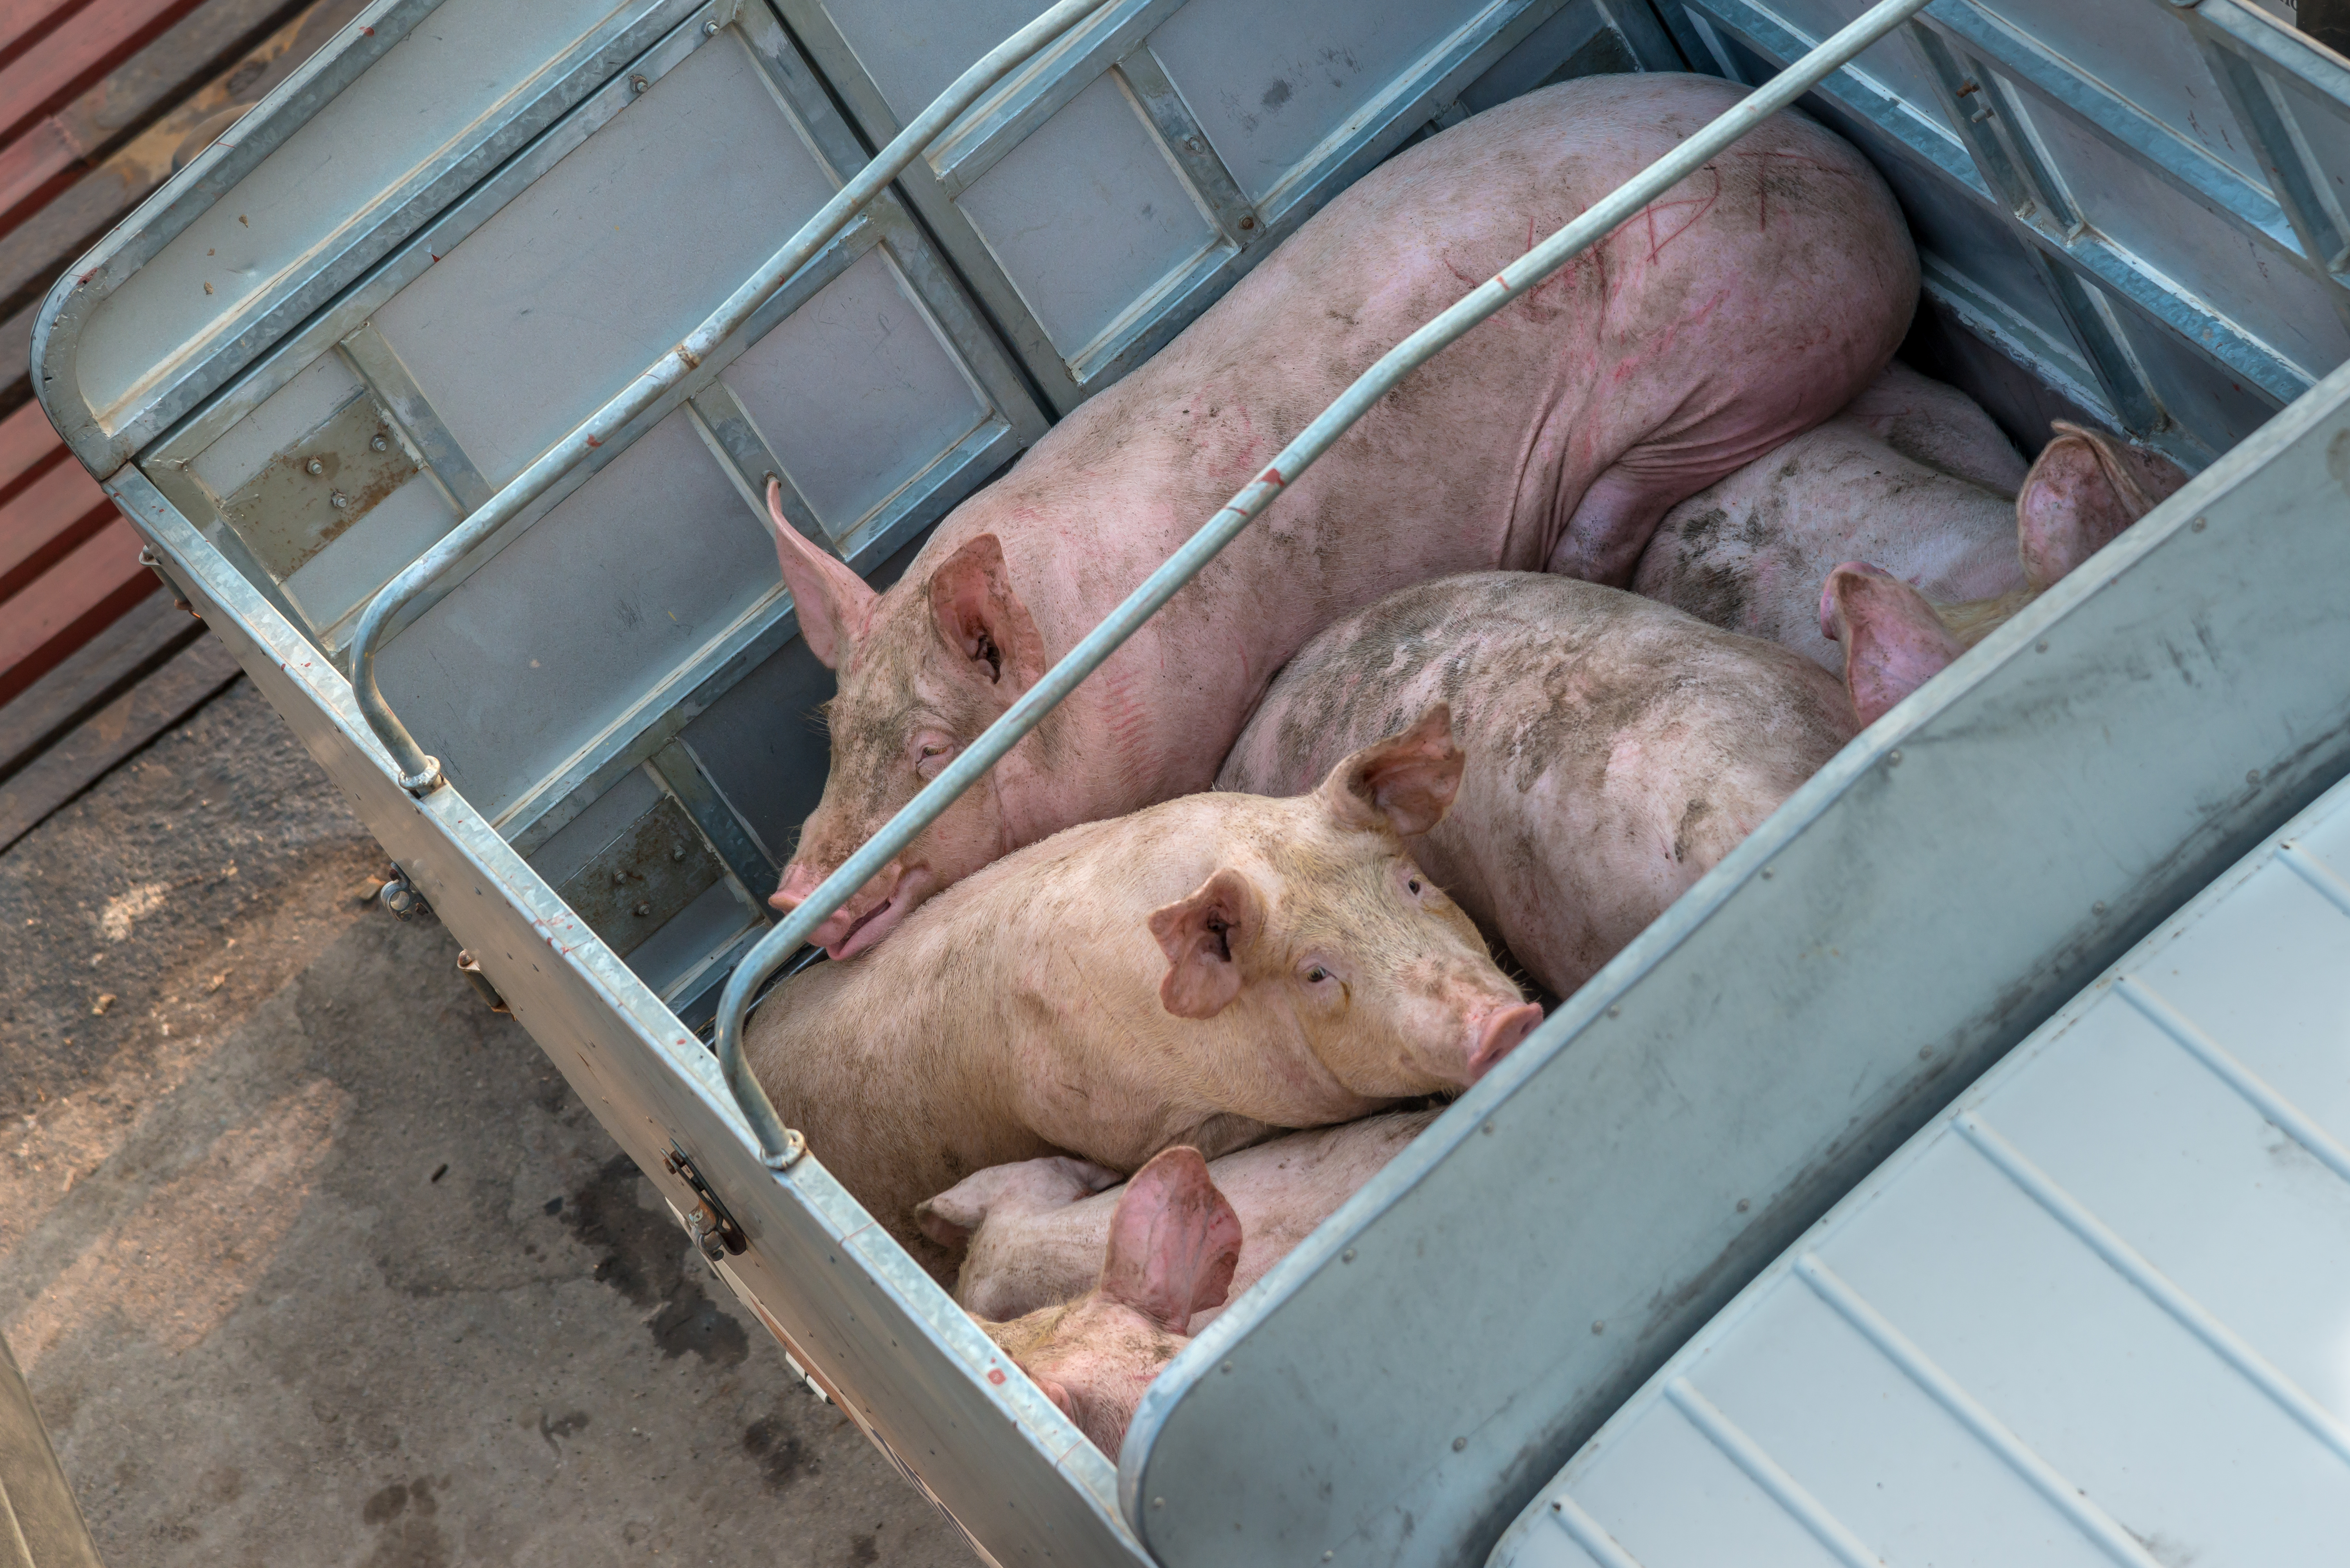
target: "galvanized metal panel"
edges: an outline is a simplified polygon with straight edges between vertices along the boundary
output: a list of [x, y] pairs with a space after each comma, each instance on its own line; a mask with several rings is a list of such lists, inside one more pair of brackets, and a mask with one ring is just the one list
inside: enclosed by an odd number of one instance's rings
[[681, 1212], [693, 1201], [661, 1163], [671, 1146], [683, 1148], [727, 1204], [751, 1243], [724, 1271], [795, 1359], [841, 1396], [843, 1411], [968, 1532], [987, 1561], [1003, 1564], [1143, 1563], [1115, 1511], [1111, 1466], [896, 1246], [811, 1156], [780, 1177], [764, 1168], [704, 1048], [554, 894], [456, 789], [416, 802], [397, 786], [388, 757], [365, 728], [347, 682], [136, 468], [123, 469], [108, 485], [249, 673], [494, 981], [521, 1021], [647, 1177]]
[[629, 448], [446, 597], [385, 649], [377, 668], [386, 695], [442, 761], [452, 781], [488, 815], [498, 815], [554, 765], [593, 740], [681, 664], [782, 594], [773, 542], [681, 409]]
[[[2350, 1504], [2350, 1372], [2341, 1358], [2350, 1294], [2350, 1075], [2342, 1072], [2350, 978], [2350, 793], [2340, 784], [2099, 979], [1833, 1210], [1609, 1420], [1494, 1548], [1492, 1568], [1551, 1562], [1595, 1526], [1640, 1565], [1811, 1563], [1821, 1550], [1803, 1499], [1873, 1561], [2034, 1564], [2320, 1562], [2334, 1552]], [[1774, 1498], [1746, 1476], [1735, 1490], [1780, 1516], [1775, 1533], [1718, 1507], [1724, 1449], [1690, 1419], [1712, 1407], [1786, 1480]]]
[[1122, 1457], [1128, 1515], [1163, 1563], [1301, 1558], [1403, 1563], [1480, 1553], [1541, 1483], [1716, 1307], [1942, 1104], [2156, 922], [2350, 766], [2350, 618], [2337, 587], [2350, 571], [2350, 369], [2275, 420], [1861, 737], [1177, 1360], [1146, 1396]]

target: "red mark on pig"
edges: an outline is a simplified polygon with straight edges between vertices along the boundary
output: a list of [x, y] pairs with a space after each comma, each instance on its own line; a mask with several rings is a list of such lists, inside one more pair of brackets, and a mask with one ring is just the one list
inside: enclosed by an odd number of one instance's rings
[[[1652, 202], [1643, 213], [1647, 226], [1649, 244], [1649, 260], [1653, 262], [1659, 258], [1661, 251], [1707, 216], [1721, 198], [1721, 175], [1718, 168], [1709, 163], [1702, 171], [1712, 176], [1712, 189], [1707, 195]], [[1659, 238], [1657, 228], [1657, 213], [1676, 208], [1695, 208], [1679, 225]]]

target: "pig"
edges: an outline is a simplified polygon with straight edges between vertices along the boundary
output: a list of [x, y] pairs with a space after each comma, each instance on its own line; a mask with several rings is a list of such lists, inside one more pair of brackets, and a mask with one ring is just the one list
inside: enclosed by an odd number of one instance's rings
[[[925, 1235], [960, 1258], [953, 1299], [977, 1318], [1003, 1321], [1076, 1298], [1098, 1280], [1124, 1190], [1118, 1173], [1067, 1157], [1048, 1157], [981, 1171], [919, 1206], [916, 1217]], [[1205, 1169], [1239, 1216], [1244, 1240], [1228, 1291], [1235, 1296], [1248, 1289], [1436, 1117], [1440, 1106], [1386, 1113], [1329, 1127], [1292, 1133], [1214, 1159]], [[1179, 1331], [1194, 1334], [1222, 1308], [1213, 1305], [1194, 1314]]]
[[1440, 822], [1459, 787], [1465, 761], [1440, 711], [1413, 730], [1347, 755], [1314, 794], [1281, 801], [1229, 793], [1201, 794], [1061, 833], [997, 862], [926, 904], [894, 941], [858, 961], [816, 964], [771, 992], [745, 1030], [745, 1059], [782, 1116], [867, 1210], [943, 1279], [948, 1261], [917, 1227], [915, 1204], [987, 1167], [1065, 1153], [1123, 1173], [1177, 1142], [1221, 1155], [1279, 1129], [1340, 1122], [1474, 1082], [1539, 1023], [1541, 1012], [1497, 967], [1471, 922], [1411, 860], [1403, 841]]
[[847, 959], [881, 940], [923, 899], [1002, 855], [1075, 825], [1204, 789], [1272, 676], [1315, 631], [1404, 585], [1472, 569], [1542, 569], [1621, 585], [1667, 509], [1846, 404], [1889, 359], [1913, 313], [1917, 257], [1890, 192], [1856, 150], [1793, 110], [1776, 115], [1558, 274], [1413, 372], [1302, 475], [1267, 467], [1281, 448], [1386, 350], [1745, 96], [1715, 78], [1646, 75], [1575, 79], [1487, 110], [1391, 159], [1332, 202], [1150, 360], [1063, 420], [1005, 475], [951, 511], [897, 584], [879, 596], [831, 554], [775, 516], [783, 573], [810, 650], [836, 672], [829, 774], [773, 901], [793, 909], [1241, 488], [1257, 479], [1287, 484], [1271, 508], [972, 788], [812, 932], [814, 940]]
[[[1904, 636], [1868, 638], [1847, 681], [1866, 723], [1883, 711], [1885, 692], [1908, 691], [1964, 648], [1971, 646], [2185, 482], [2168, 461], [2102, 433], [2058, 421], [2054, 438], [2029, 468], [1986, 414], [1962, 394], [1895, 364], [1843, 412], [1673, 508], [1653, 535], [1632, 580], [1636, 590], [1721, 627], [1781, 643], [1842, 676], [1849, 662], [1825, 597], [1830, 575], [1846, 563], [1909, 585], [1913, 596], [1838, 583], [1836, 594], [1856, 594], [1854, 615], [1905, 613]], [[1930, 614], [1912, 601], [1939, 604]]]
[[1004, 1323], [979, 1319], [981, 1328], [1106, 1455], [1116, 1459], [1139, 1399], [1156, 1376], [1189, 1341], [1191, 1324], [1228, 1298], [1245, 1240], [1239, 1216], [1211, 1179], [1207, 1163], [1196, 1148], [1176, 1146], [1156, 1156], [1128, 1181], [1116, 1201], [1090, 1291], [1072, 1302], [1050, 1305]]
[[1412, 855], [1546, 991], [1562, 997], [1575, 990], [1779, 805], [1850, 738], [1856, 729], [1846, 692], [1832, 675], [1787, 649], [1723, 630], [1632, 593], [1550, 575], [1500, 573], [1461, 576], [1398, 592], [1315, 638], [1277, 678], [1219, 774], [1219, 787], [1275, 794], [1309, 786], [1319, 759], [1404, 728], [1430, 703], [1449, 703], [1469, 761], [1451, 812], [1408, 842]]

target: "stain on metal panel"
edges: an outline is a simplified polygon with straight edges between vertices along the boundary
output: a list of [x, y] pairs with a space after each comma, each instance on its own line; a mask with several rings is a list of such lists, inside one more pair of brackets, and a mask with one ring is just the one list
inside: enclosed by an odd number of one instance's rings
[[385, 410], [371, 397], [356, 398], [274, 457], [220, 504], [223, 516], [265, 567], [281, 582], [420, 472], [421, 464]]

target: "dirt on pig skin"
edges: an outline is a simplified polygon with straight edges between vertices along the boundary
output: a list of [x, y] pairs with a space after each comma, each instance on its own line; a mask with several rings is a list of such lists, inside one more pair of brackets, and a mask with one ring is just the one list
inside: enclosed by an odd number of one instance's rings
[[763, 1328], [716, 1283], [655, 1194], [520, 1027], [486, 1011], [454, 967], [456, 942], [430, 917], [400, 923], [361, 898], [386, 862], [334, 788], [243, 680], [0, 857], [0, 1328], [24, 1371], [106, 1563], [390, 1568], [630, 1560], [776, 1565], [970, 1563], [962, 1538], [839, 1415], [809, 1396]]

